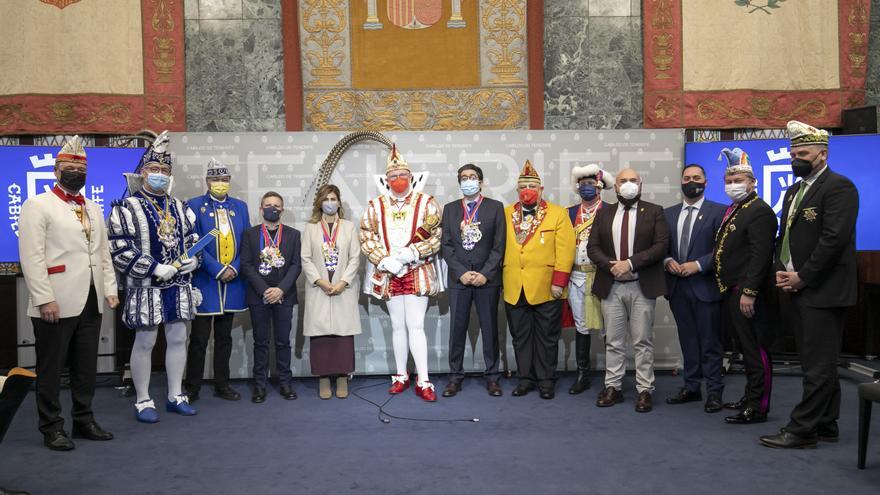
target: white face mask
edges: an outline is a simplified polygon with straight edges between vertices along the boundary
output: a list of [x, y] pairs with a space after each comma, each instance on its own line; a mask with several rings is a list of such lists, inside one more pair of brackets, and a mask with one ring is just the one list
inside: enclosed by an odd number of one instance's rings
[[749, 194], [748, 189], [748, 185], [744, 183], [734, 183], [732, 184], [725, 184], [725, 192], [731, 200], [735, 202], [739, 202], [746, 198]]
[[634, 198], [638, 195], [639, 191], [639, 185], [633, 182], [627, 182], [619, 186], [619, 190], [620, 196], [625, 199], [630, 200]]

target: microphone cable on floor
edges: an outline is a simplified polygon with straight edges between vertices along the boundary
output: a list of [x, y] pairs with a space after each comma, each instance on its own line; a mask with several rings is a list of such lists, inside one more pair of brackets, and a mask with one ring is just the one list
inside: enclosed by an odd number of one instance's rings
[[351, 394], [360, 399], [378, 408], [377, 419], [384, 424], [390, 424], [392, 419], [417, 422], [464, 422], [475, 423], [481, 420], [475, 417], [464, 419], [421, 418], [417, 418], [395, 415], [386, 411], [385, 407], [394, 399], [395, 395], [390, 395], [385, 401], [380, 404], [359, 394], [359, 391], [386, 385], [383, 381], [372, 385], [363, 385], [357, 388], [351, 390]]

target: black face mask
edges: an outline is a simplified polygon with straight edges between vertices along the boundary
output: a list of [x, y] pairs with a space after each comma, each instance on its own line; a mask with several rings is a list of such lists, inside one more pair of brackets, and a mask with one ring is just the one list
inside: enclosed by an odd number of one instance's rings
[[62, 170], [58, 181], [60, 185], [69, 191], [76, 192], [80, 191], [85, 184], [86, 180], [86, 174], [87, 173], [73, 170]]
[[813, 162], [805, 160], [798, 158], [793, 158], [791, 164], [793, 174], [797, 177], [803, 178], [808, 176], [812, 172], [813, 166]]
[[641, 196], [641, 193], [640, 193], [631, 199], [627, 199], [623, 198], [620, 194], [617, 194], [617, 197], [618, 201], [626, 207], [629, 207], [633, 205], [639, 201]]
[[689, 199], [693, 199], [697, 198], [702, 195], [705, 190], [705, 183], [691, 181], [686, 183], [682, 184], [681, 188], [684, 195], [686, 197]]
[[275, 208], [262, 208], [262, 214], [264, 219], [269, 222], [276, 222], [280, 219], [281, 211]]

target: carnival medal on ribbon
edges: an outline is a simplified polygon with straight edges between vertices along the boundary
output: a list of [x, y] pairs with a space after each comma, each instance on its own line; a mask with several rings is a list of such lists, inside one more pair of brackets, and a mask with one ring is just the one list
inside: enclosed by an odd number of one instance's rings
[[475, 246], [482, 238], [482, 234], [479, 228], [480, 222], [474, 221], [477, 217], [477, 213], [483, 198], [481, 196], [474, 206], [472, 211], [469, 213], [464, 200], [462, 200], [463, 218], [461, 225], [462, 248], [468, 251], [472, 250]]
[[323, 237], [322, 250], [325, 267], [328, 272], [334, 272], [338, 269], [339, 251], [336, 245], [339, 229], [337, 223], [332, 230], [332, 234], [327, 230], [330, 230], [322, 219], [321, 224]]
[[261, 244], [265, 247], [261, 248], [260, 257], [261, 262], [258, 268], [259, 273], [264, 276], [268, 275], [273, 268], [282, 268], [286, 262], [282, 255], [279, 247], [281, 243], [283, 229], [280, 225], [275, 235], [274, 239], [269, 235], [268, 230], [264, 224], [261, 229], [262, 233]]

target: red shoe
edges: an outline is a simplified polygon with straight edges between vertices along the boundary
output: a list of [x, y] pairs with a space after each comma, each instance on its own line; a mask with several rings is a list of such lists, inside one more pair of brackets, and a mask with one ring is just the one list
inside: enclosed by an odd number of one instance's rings
[[416, 395], [426, 401], [430, 402], [434, 402], [437, 400], [435, 392], [435, 388], [433, 384], [429, 381], [423, 382], [424, 386], [422, 386], [417, 383], [414, 388]]
[[392, 384], [388, 391], [388, 393], [394, 395], [399, 394], [405, 391], [409, 386], [410, 379], [408, 375], [392, 375]]

